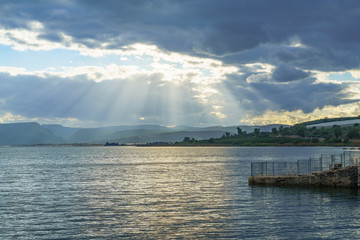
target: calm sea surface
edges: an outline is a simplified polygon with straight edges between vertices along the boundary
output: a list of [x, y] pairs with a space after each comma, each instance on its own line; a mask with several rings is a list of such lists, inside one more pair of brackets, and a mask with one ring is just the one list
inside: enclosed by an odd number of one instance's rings
[[255, 161], [290, 160], [320, 156], [321, 153], [341, 153], [341, 148], [246, 147], [230, 148], [187, 148], [155, 147], [151, 148], [129, 147], [25, 147], [21, 148], [0, 148], [0, 239], [194, 239], [218, 238], [223, 239], [360, 239], [360, 197], [358, 191], [330, 189], [289, 188], [249, 186], [247, 180], [250, 174], [250, 162]]

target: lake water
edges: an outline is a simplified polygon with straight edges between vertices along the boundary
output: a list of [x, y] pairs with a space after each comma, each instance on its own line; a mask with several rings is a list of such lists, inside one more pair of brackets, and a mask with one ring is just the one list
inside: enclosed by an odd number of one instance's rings
[[249, 186], [247, 180], [250, 174], [250, 161], [292, 160], [320, 156], [321, 153], [342, 153], [342, 148], [280, 147], [192, 148], [150, 147], [146, 148], [136, 147], [23, 147], [21, 148], [0, 148], [0, 239], [207, 239], [211, 238], [230, 239], [360, 239], [360, 197], [358, 191], [335, 189], [321, 189]]

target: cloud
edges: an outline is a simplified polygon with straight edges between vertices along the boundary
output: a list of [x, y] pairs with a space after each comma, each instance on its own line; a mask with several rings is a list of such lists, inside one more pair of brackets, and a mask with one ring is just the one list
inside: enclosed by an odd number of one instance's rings
[[243, 76], [238, 76], [234, 75], [224, 82], [240, 106], [248, 110], [253, 115], [260, 115], [266, 111], [295, 111], [300, 110], [305, 113], [309, 113], [313, 111], [317, 108], [322, 108], [326, 106], [338, 106], [359, 101], [359, 96], [354, 98], [349, 92], [352, 88], [353, 85], [346, 83], [334, 83], [316, 82], [316, 79], [310, 77], [300, 81], [284, 82], [278, 82], [270, 78], [265, 81], [252, 82], [245, 81], [245, 77], [249, 78], [247, 75]]
[[[284, 0], [276, 1], [240, 1], [230, 0], [225, 2], [219, 1], [163, 1], [159, 0], [141, 1], [115, 1], [111, 0], [97, 1], [82, 0], [84, 1], [46, 1], [20, 1], [4, 3], [1, 11], [4, 27], [15, 29], [41, 30], [38, 38], [58, 44], [69, 44], [69, 38], [72, 44], [82, 45], [91, 48], [120, 49], [125, 46], [140, 42], [150, 44], [154, 44], [167, 50], [194, 54], [198, 53], [215, 54], [219, 56], [233, 54], [242, 53], [247, 50], [253, 51], [267, 44], [294, 46], [272, 53], [281, 63], [289, 59], [294, 67], [321, 68], [346, 68], [358, 66], [359, 62], [358, 58], [360, 34], [353, 30], [360, 17], [357, 12], [360, 7], [358, 1], [338, 1], [334, 0], [326, 1], [294, 1], [290, 3]], [[295, 47], [294, 38], [302, 48]], [[26, 14], [15, 14], [21, 12]], [[265, 60], [271, 62], [270, 58]]]
[[0, 115], [0, 123], [13, 122], [18, 122], [26, 120], [21, 116], [19, 115], [15, 115], [9, 112], [1, 112]]
[[[95, 26], [92, 39], [100, 39], [95, 35], [114, 37], [120, 36], [120, 40], [112, 45], [118, 47], [134, 42], [147, 41], [172, 51], [190, 52], [196, 50], [204, 53], [220, 55], [237, 53], [246, 50], [254, 50], [264, 44], [291, 45], [294, 38], [306, 47], [298, 48], [293, 54], [292, 49], [284, 49], [277, 55], [281, 61], [280, 53], [291, 55], [294, 63], [313, 68], [344, 68], [358, 65], [359, 61], [355, 54], [360, 50], [356, 43], [360, 40], [360, 35], [354, 30], [360, 17], [357, 13], [359, 6], [358, 2], [352, 1], [345, 3], [341, 1], [294, 1], [290, 3], [286, 1], [228, 1], [224, 2], [214, 1], [167, 1], [138, 1], [134, 3], [130, 1], [107, 1], [99, 3], [98, 1], [83, 1], [76, 7], [84, 7], [89, 11], [88, 16], [98, 20], [101, 29]], [[68, 29], [67, 33], [82, 42], [83, 37]], [[114, 31], [115, 27], [122, 31]]]
[[[1, 76], [0, 103], [3, 110], [29, 117], [75, 118], [85, 121], [108, 119], [112, 121], [138, 121], [142, 116], [147, 121], [160, 121], [162, 117], [171, 125], [177, 119], [192, 124], [211, 120], [213, 123], [238, 122], [244, 115], [269, 117], [268, 112], [311, 114], [317, 109], [346, 106], [359, 101], [358, 78], [348, 82], [330, 78], [329, 73], [350, 73], [357, 77], [360, 64], [360, 33], [355, 30], [360, 19], [360, 5], [358, 1], [316, 1], [306, 0], [290, 2], [286, 0], [272, 1], [263, 0], [251, 1], [218, 1], [214, 0], [182, 1], [143, 0], [138, 1], [92, 0], [68, 1], [5, 1], [0, 8], [2, 19], [0, 27], [0, 45], [10, 46], [16, 51], [52, 51], [56, 50], [73, 51], [85, 58], [98, 59], [96, 64], [58, 66], [53, 72], [42, 70], [30, 72], [21, 66], [0, 66]], [[99, 63], [109, 56], [116, 58], [115, 62]], [[140, 64], [130, 63], [134, 59], [142, 59]], [[33, 92], [25, 91], [33, 88]]]
[[304, 79], [310, 76], [310, 73], [297, 69], [295, 67], [283, 64], [281, 65], [279, 65], [272, 74], [272, 78], [276, 81], [281, 82], [286, 82], [299, 80]]
[[309, 113], [305, 113], [301, 110], [291, 111], [273, 111], [267, 110], [262, 114], [258, 116], [249, 115], [245, 117], [240, 122], [244, 124], [259, 125], [263, 125], [276, 123], [283, 124], [292, 125], [298, 123], [324, 118], [336, 118], [340, 116], [355, 116], [359, 113], [360, 109], [360, 103], [358, 102], [356, 103], [352, 103], [341, 106], [326, 106], [321, 109], [317, 108], [313, 111]]

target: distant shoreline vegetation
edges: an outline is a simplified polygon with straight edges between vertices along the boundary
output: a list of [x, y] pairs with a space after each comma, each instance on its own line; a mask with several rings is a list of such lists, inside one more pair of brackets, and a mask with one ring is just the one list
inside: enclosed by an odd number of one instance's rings
[[205, 140], [196, 140], [193, 138], [185, 137], [183, 141], [172, 144], [172, 146], [360, 146], [360, 128], [359, 123], [351, 125], [345, 125], [341, 126], [334, 124], [328, 127], [315, 127], [317, 126], [308, 127], [309, 125], [320, 124], [320, 123], [342, 121], [360, 119], [360, 117], [347, 117], [349, 118], [324, 119], [298, 124], [291, 127], [286, 127], [272, 128], [272, 132], [261, 132], [259, 128], [254, 129], [254, 132], [248, 133], [239, 127], [237, 129], [237, 134], [232, 134], [226, 131], [223, 136], [219, 138], [213, 138]]

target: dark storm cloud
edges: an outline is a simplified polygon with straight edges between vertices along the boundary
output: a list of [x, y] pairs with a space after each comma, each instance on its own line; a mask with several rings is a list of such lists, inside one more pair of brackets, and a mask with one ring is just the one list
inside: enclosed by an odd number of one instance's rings
[[252, 111], [253, 113], [260, 114], [266, 110], [281, 111], [279, 110], [294, 111], [301, 109], [305, 113], [309, 113], [313, 111], [317, 108], [321, 109], [326, 106], [337, 106], [343, 104], [355, 102], [359, 101], [359, 99], [348, 99], [348, 95], [344, 92], [350, 87], [345, 83], [341, 84], [327, 83], [316, 83], [314, 78], [308, 78], [302, 81], [289, 82], [285, 84], [273, 82], [274, 83], [248, 83], [245, 81], [241, 81], [234, 76], [230, 77], [231, 81], [227, 83], [231, 92], [238, 100], [239, 104]]
[[253, 86], [263, 97], [276, 105], [281, 109], [292, 111], [300, 109], [305, 113], [309, 113], [313, 111], [317, 108], [322, 108], [327, 105], [336, 106], [343, 104], [354, 102], [359, 100], [350, 100], [346, 99], [346, 95], [342, 92], [349, 87], [343, 85], [319, 83], [315, 84], [311, 81], [304, 81], [304, 82], [289, 84], [286, 85], [282, 84], [253, 84]]
[[[71, 36], [77, 41], [92, 47], [98, 46], [103, 42], [111, 42], [111, 48], [120, 48], [125, 45], [137, 42], [152, 43], [169, 50], [185, 52], [195, 54], [199, 52], [221, 56], [225, 54], [241, 54], [243, 61], [255, 59], [270, 62], [290, 63], [296, 67], [323, 70], [344, 69], [358, 67], [360, 62], [360, 45], [360, 31], [357, 31], [360, 20], [360, 3], [354, 0], [342, 1], [316, 1], [304, 0], [294, 1], [280, 0], [276, 1], [260, 0], [245, 1], [231, 0], [224, 1], [210, 0], [188, 1], [155, 0], [139, 1], [96, 0], [68, 1], [20, 1], [2, 1], [0, 12], [2, 16], [2, 24], [11, 27], [25, 27], [28, 21], [35, 20], [42, 22], [50, 33], [44, 33], [42, 37], [55, 41], [62, 41], [56, 33], [63, 32]], [[267, 44], [279, 45], [284, 44], [290, 44], [294, 39], [299, 41], [307, 47], [294, 50], [290, 48], [270, 48], [267, 55], [259, 55], [257, 50]]]
[[[73, 37], [76, 41], [86, 44], [90, 47], [95, 47], [94, 43], [111, 42], [111, 48], [119, 48], [125, 45], [137, 42], [152, 43], [169, 50], [185, 52], [195, 54], [196, 51], [220, 56], [226, 54], [244, 54], [244, 50], [249, 50], [247, 57], [253, 59], [256, 54], [258, 60], [285, 63], [289, 60], [294, 67], [324, 70], [353, 68], [359, 66], [360, 40], [360, 31], [357, 31], [360, 20], [360, 3], [356, 1], [312, 1], [308, 0], [294, 1], [281, 0], [275, 1], [262, 0], [246, 1], [230, 0], [224, 1], [210, 0], [188, 1], [155, 0], [141, 1], [127, 1], [107, 0], [101, 1], [84, 0], [80, 1], [3, 1], [0, 10], [3, 19], [1, 24], [10, 26], [25, 25], [30, 20], [36, 20], [43, 23], [51, 34], [44, 33], [42, 37], [56, 41], [62, 41], [55, 32], [63, 32]], [[294, 50], [287, 48], [267, 49], [270, 54], [259, 56], [256, 51], [265, 44], [283, 45], [298, 40], [307, 47]]]
[[284, 82], [300, 80], [306, 78], [310, 75], [310, 73], [300, 70], [288, 65], [282, 64], [277, 67], [272, 74], [272, 78], [276, 81], [280, 82]]

